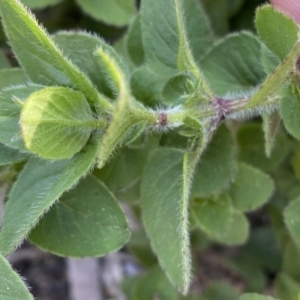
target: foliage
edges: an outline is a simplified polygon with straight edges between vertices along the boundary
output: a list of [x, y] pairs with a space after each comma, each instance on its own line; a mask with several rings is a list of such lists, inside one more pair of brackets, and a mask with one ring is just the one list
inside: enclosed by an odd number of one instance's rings
[[[4, 55], [0, 55], [0, 164], [0, 180], [11, 186], [7, 196], [0, 234], [0, 292], [1, 298], [32, 299], [25, 286], [3, 257], [11, 254], [26, 238], [42, 249], [63, 256], [80, 257], [101, 256], [127, 246], [148, 270], [140, 277], [127, 279], [122, 286], [130, 299], [151, 299], [158, 295], [160, 299], [243, 300], [277, 300], [262, 294], [267, 284], [266, 271], [275, 275], [275, 297], [285, 300], [298, 300], [300, 293], [300, 153], [298, 141], [300, 137], [299, 29], [292, 19], [268, 5], [257, 8], [255, 18], [256, 34], [249, 31], [229, 32], [230, 25], [239, 29], [247, 7], [240, 11], [244, 1], [142, 0], [139, 11], [133, 1], [114, 0], [88, 1], [76, 0], [83, 11], [95, 19], [114, 26], [129, 25], [128, 32], [112, 47], [98, 36], [82, 31], [61, 31], [51, 35], [38, 23], [34, 15], [18, 0], [0, 0], [0, 11], [4, 30], [19, 67], [12, 68]], [[244, 279], [245, 285], [243, 296], [225, 283], [213, 282], [198, 296], [188, 295], [196, 266], [191, 250], [198, 247], [207, 247], [212, 243], [227, 246], [241, 246], [225, 264]], [[142, 232], [131, 232], [120, 202], [132, 207], [143, 226]], [[34, 9], [63, 4], [52, 0], [22, 0], [24, 4]], [[262, 227], [256, 228], [252, 216], [259, 208], [267, 220]]]

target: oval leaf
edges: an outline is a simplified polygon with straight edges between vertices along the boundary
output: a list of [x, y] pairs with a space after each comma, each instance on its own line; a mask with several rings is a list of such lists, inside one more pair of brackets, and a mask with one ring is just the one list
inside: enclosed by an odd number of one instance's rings
[[81, 177], [85, 175], [92, 167], [95, 161], [96, 155], [98, 149], [97, 145], [92, 144], [86, 146], [82, 153], [79, 153], [69, 160], [59, 161], [55, 162], [51, 161], [41, 160], [37, 158], [32, 158], [20, 173], [9, 194], [9, 199], [5, 207], [0, 235], [0, 252], [5, 256], [10, 254], [23, 240], [37, 223], [40, 218], [63, 193], [73, 187]]
[[267, 202], [270, 198], [274, 190], [274, 184], [271, 178], [266, 174], [257, 169], [245, 164], [240, 163], [235, 181], [231, 186], [228, 192], [231, 197], [233, 205], [236, 209], [243, 211], [250, 211], [254, 210], [258, 208]]
[[62, 256], [79, 257], [102, 256], [117, 250], [127, 242], [130, 236], [130, 231], [124, 214], [113, 196], [105, 186], [93, 176], [89, 176], [83, 180], [72, 191], [65, 193], [62, 197], [41, 220], [36, 228], [34, 228], [29, 237], [30, 241], [45, 250]]
[[203, 154], [197, 167], [196, 167], [192, 191], [193, 196], [201, 198], [216, 194], [228, 187], [233, 180], [236, 173], [237, 166], [236, 157], [236, 152], [230, 132], [226, 128], [225, 126], [220, 126], [212, 140]]
[[87, 142], [92, 132], [98, 125], [103, 126], [105, 122], [98, 121], [92, 117], [92, 111], [87, 101], [82, 93], [68, 88], [49, 87], [30, 95], [22, 109], [21, 116], [21, 125], [23, 137], [26, 147], [32, 152], [43, 158], [50, 159], [66, 159], [71, 157], [82, 149]]
[[18, 276], [16, 272], [15, 273], [6, 259], [0, 255], [0, 271], [1, 269], [0, 278], [0, 296], [1, 300], [14, 300], [12, 299], [18, 300], [22, 299], [23, 300], [33, 300], [33, 296], [31, 295], [30, 294], [26, 286], [19, 276]]
[[178, 150], [168, 149], [162, 149], [152, 153], [146, 165], [142, 179], [141, 194], [141, 206], [144, 225], [151, 242], [153, 249], [157, 255], [162, 268], [166, 271], [168, 277], [173, 284], [182, 292], [187, 292], [189, 286], [191, 269], [190, 258], [188, 226], [188, 202], [186, 186], [187, 174], [184, 174], [184, 153]]

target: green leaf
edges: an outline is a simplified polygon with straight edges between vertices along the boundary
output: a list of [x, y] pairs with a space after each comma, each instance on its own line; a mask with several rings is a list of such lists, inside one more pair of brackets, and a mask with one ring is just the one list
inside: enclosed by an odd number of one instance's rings
[[149, 106], [154, 107], [158, 105], [158, 99], [162, 98], [161, 94], [164, 87], [169, 78], [165, 76], [161, 76], [155, 73], [149, 68], [145, 66], [142, 66], [134, 71], [132, 75], [130, 84], [132, 91], [132, 93], [135, 98]]
[[127, 242], [130, 236], [130, 232], [126, 218], [113, 195], [104, 184], [92, 176], [88, 176], [77, 185], [76, 188], [64, 194], [54, 206], [43, 217], [38, 224], [29, 235], [29, 240], [42, 249], [62, 256], [79, 257], [102, 256], [119, 249]]
[[275, 146], [276, 138], [281, 121], [281, 118], [278, 112], [279, 111], [275, 111], [270, 114], [263, 113], [265, 114], [262, 115], [263, 121], [263, 128], [265, 140], [265, 149], [266, 155], [267, 157], [271, 157], [272, 151]]
[[284, 60], [286, 57], [292, 50], [297, 41], [298, 37], [298, 27], [296, 23], [289, 17], [285, 14], [277, 10], [271, 5], [266, 5], [261, 7], [257, 10], [255, 22], [257, 30], [264, 43], [266, 44], [268, 48], [282, 60]]
[[0, 278], [0, 296], [1, 300], [33, 300], [33, 297], [29, 292], [26, 286], [19, 276], [18, 275], [12, 268], [9, 263], [5, 258], [0, 255], [0, 271], [1, 269]]
[[176, 290], [170, 283], [164, 273], [159, 267], [156, 266], [152, 268], [136, 282], [134, 289], [133, 296], [133, 300], [141, 300], [139, 299], [148, 300], [152, 300], [158, 297], [162, 300], [179, 300], [179, 298]]
[[98, 145], [90, 144], [82, 151], [69, 160], [59, 161], [55, 162], [51, 161], [41, 160], [37, 158], [32, 158], [21, 172], [18, 178], [9, 194], [9, 199], [5, 207], [0, 235], [0, 252], [5, 256], [13, 252], [16, 247], [20, 244], [30, 231], [37, 223], [41, 217], [62, 194], [67, 190], [71, 189], [78, 181], [81, 177], [87, 174], [94, 164], [98, 149]]
[[289, 300], [299, 300], [300, 294], [300, 286], [298, 282], [294, 280], [289, 276], [285, 273], [279, 273], [276, 279], [275, 284], [276, 296], [280, 298], [280, 299]]
[[99, 63], [99, 59], [94, 55], [94, 51], [99, 48], [100, 45], [103, 48], [121, 65], [120, 59], [115, 51], [112, 47], [107, 44], [100, 38], [95, 35], [90, 34], [86, 32], [74, 31], [65, 31], [57, 33], [53, 36], [53, 40], [63, 52], [66, 57], [80, 69], [91, 81], [95, 87], [97, 87], [98, 91], [102, 93], [111, 98], [113, 98], [114, 94], [112, 89], [107, 80], [107, 70]]
[[202, 156], [196, 168], [193, 184], [192, 193], [193, 197], [201, 198], [216, 194], [225, 189], [226, 189], [233, 180], [236, 173], [237, 166], [236, 157], [236, 150], [230, 133], [225, 126], [221, 126], [217, 131]]
[[[159, 73], [171, 75], [178, 73], [178, 70], [185, 71], [192, 71], [199, 75], [199, 71], [193, 57], [191, 48], [188, 41], [187, 29], [184, 20], [184, 15], [194, 16], [199, 19], [198, 25], [200, 28], [202, 22], [201, 15], [195, 16], [199, 11], [194, 0], [169, 0], [161, 1], [143, 0], [141, 4], [142, 28], [146, 59], [149, 66]], [[186, 11], [185, 8], [190, 8], [194, 11]], [[193, 32], [195, 34], [195, 27]]]
[[128, 35], [126, 41], [127, 50], [130, 57], [133, 63], [137, 66], [139, 66], [143, 64], [145, 60], [145, 54], [142, 39], [141, 17], [139, 13], [132, 23], [129, 29]]
[[[294, 157], [293, 155], [292, 162], [292, 166], [295, 176], [297, 180], [295, 183], [295, 185], [297, 185], [299, 184], [300, 176], [300, 149], [298, 146], [295, 150]], [[292, 180], [290, 177], [289, 182], [289, 184]], [[288, 186], [289, 189], [292, 189], [290, 188], [292, 187]], [[298, 192], [297, 195], [295, 196], [298, 196]]]
[[12, 86], [23, 85], [27, 83], [27, 80], [23, 70], [19, 68], [13, 68], [11, 69], [4, 69], [0, 70], [0, 90], [2, 90], [4, 88], [10, 87]]
[[144, 225], [154, 251], [157, 255], [162, 268], [166, 271], [168, 277], [173, 284], [183, 293], [187, 293], [190, 282], [190, 274], [191, 270], [188, 229], [188, 198], [190, 175], [192, 168], [189, 163], [189, 159], [183, 152], [173, 149], [162, 149], [153, 152], [150, 157], [145, 167], [142, 179], [141, 192], [141, 206]]
[[241, 211], [250, 211], [255, 210], [267, 202], [270, 198], [274, 190], [274, 184], [272, 180], [269, 176], [258, 169], [252, 167], [240, 162], [237, 175], [235, 180], [231, 186], [228, 192], [232, 200], [233, 206], [237, 209]]
[[285, 272], [295, 280], [299, 283], [300, 277], [300, 248], [291, 240], [286, 244], [283, 255], [283, 259], [282, 270]]
[[200, 296], [200, 300], [237, 300], [238, 298], [238, 294], [236, 290], [230, 284], [220, 281], [213, 281], [208, 284], [208, 285], [204, 290], [201, 297]]
[[143, 116], [145, 109], [133, 99], [131, 95], [128, 81], [125, 74], [116, 60], [103, 48], [99, 48], [95, 53], [101, 63], [108, 71], [109, 80], [117, 96], [116, 110], [108, 128], [106, 131], [102, 141], [98, 158], [98, 168], [102, 168], [113, 153], [133, 127], [139, 123], [144, 121]]
[[245, 0], [226, 0], [227, 4], [227, 6], [228, 16], [231, 17], [238, 13], [238, 12], [244, 4], [245, 2]]
[[57, 4], [63, 0], [21, 0], [22, 3], [29, 7], [33, 9], [43, 8], [48, 6]]
[[6, 56], [3, 52], [3, 51], [0, 50], [0, 69], [7, 69], [11, 67], [10, 63], [9, 62], [9, 61]]
[[284, 217], [285, 223], [290, 234], [298, 246], [300, 246], [300, 197], [298, 197], [287, 206], [284, 212]]
[[209, 236], [214, 237], [218, 237], [226, 234], [230, 227], [232, 219], [232, 215], [233, 211], [231, 204], [231, 200], [228, 195], [224, 194], [208, 199], [196, 199], [192, 207], [192, 211], [193, 217], [199, 227]]
[[34, 93], [29, 96], [24, 105], [21, 112], [21, 127], [24, 141], [27, 148], [32, 152], [45, 159], [66, 159], [70, 158], [84, 147], [90, 137], [92, 131], [98, 128], [105, 127], [106, 121], [98, 120], [93, 118], [91, 109], [86, 99], [82, 93], [68, 88], [58, 87], [48, 87]]
[[260, 124], [258, 123], [250, 123], [242, 125], [238, 130], [236, 138], [239, 146], [239, 159], [246, 163], [263, 170], [268, 171], [276, 169], [283, 161], [289, 152], [290, 148], [289, 142], [286, 136], [283, 132], [279, 131], [277, 138], [277, 142], [274, 148], [270, 157], [266, 157], [265, 151], [264, 140], [264, 134]]
[[224, 235], [217, 237], [212, 238], [217, 242], [227, 245], [240, 245], [244, 244], [247, 240], [249, 235], [249, 224], [244, 214], [239, 211], [234, 211], [232, 217], [232, 221], [228, 231], [226, 231]]
[[218, 36], [222, 36], [226, 34], [229, 30], [228, 11], [228, 9], [227, 0], [201, 0], [201, 1], [210, 20], [214, 31]]
[[268, 73], [268, 75], [272, 73], [280, 63], [280, 59], [270, 50], [269, 50], [265, 44], [261, 44], [261, 63], [264, 70], [267, 75]]
[[244, 32], [236, 34], [232, 34], [228, 36], [214, 47], [204, 58], [201, 63], [202, 71], [206, 78], [209, 85], [214, 92], [219, 95], [225, 95], [229, 93], [245, 92], [249, 91], [261, 83], [265, 76], [264, 71], [260, 63], [261, 43], [257, 37], [248, 32]]
[[292, 87], [288, 89], [287, 89], [285, 94], [280, 104], [280, 114], [282, 118], [283, 122], [284, 125], [286, 129], [294, 138], [299, 139], [300, 139], [300, 90], [295, 86]]
[[29, 158], [29, 155], [27, 154], [22, 153], [19, 151], [12, 148], [10, 148], [0, 143], [0, 166], [16, 163], [20, 162]]
[[19, 86], [17, 87], [13, 87], [1, 92], [0, 93], [0, 142], [10, 147], [15, 149], [19, 149], [23, 151], [28, 151], [25, 146], [23, 141], [19, 123], [21, 109], [22, 105], [13, 100], [17, 99], [19, 101], [23, 102], [33, 93], [43, 88], [42, 86]]
[[136, 11], [135, 4], [135, 0], [103, 0], [99, 1], [89, 0], [76, 0], [78, 4], [82, 9], [85, 12], [89, 15], [98, 20], [111, 25], [119, 26], [123, 26], [128, 24], [133, 17]]
[[110, 108], [110, 104], [99, 95], [88, 78], [66, 58], [62, 54], [47, 34], [45, 30], [39, 26], [33, 15], [31, 15], [19, 1], [2, 0], [0, 3], [0, 10], [4, 26], [11, 46], [20, 64], [29, 78], [35, 83], [45, 85], [50, 85], [70, 86], [82, 91], [86, 96], [90, 102], [103, 110], [103, 107]]
[[240, 298], [239, 300], [276, 300], [275, 298], [261, 295], [252, 293], [246, 293], [248, 294], [243, 294]]

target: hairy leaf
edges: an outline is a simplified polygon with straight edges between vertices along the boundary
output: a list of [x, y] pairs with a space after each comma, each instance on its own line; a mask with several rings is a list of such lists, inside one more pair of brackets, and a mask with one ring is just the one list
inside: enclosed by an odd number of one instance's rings
[[43, 158], [50, 159], [66, 159], [70, 158], [84, 147], [90, 137], [92, 131], [105, 126], [106, 121], [97, 120], [93, 118], [91, 109], [86, 99], [82, 93], [68, 88], [58, 87], [49, 87], [36, 92], [30, 95], [23, 107], [21, 113], [21, 126], [23, 138], [26, 146], [30, 151]]
[[113, 98], [114, 95], [110, 85], [108, 82], [106, 77], [107, 71], [104, 66], [99, 64], [99, 59], [94, 55], [94, 51], [100, 47], [104, 48], [113, 58], [121, 64], [120, 60], [117, 54], [113, 48], [107, 44], [100, 38], [95, 35], [90, 34], [86, 32], [74, 31], [62, 31], [64, 32], [59, 32], [52, 37], [54, 41], [63, 52], [65, 56], [69, 58], [80, 70], [85, 73], [88, 78], [92, 81], [93, 85], [97, 87], [98, 91], [102, 93], [111, 98]]
[[10, 69], [4, 69], [0, 70], [0, 90], [4, 89], [2, 88], [7, 88], [13, 86], [23, 85], [26, 84], [27, 80], [23, 70], [19, 68], [12, 68]]
[[[198, 26], [200, 27], [202, 23], [201, 15], [197, 9], [196, 4], [194, 0], [169, 0], [161, 1], [143, 0], [141, 8], [142, 24], [143, 40], [147, 62], [155, 71], [162, 73], [171, 75], [178, 72], [178, 70], [185, 71], [191, 71], [199, 73], [196, 63], [193, 57], [191, 48], [188, 41], [187, 27], [184, 21], [184, 14], [190, 15], [194, 13], [194, 17], [199, 19]], [[193, 11], [184, 11], [185, 8], [191, 8]]]
[[254, 210], [258, 208], [267, 202], [270, 198], [274, 190], [274, 184], [272, 180], [269, 176], [258, 169], [252, 167], [240, 162], [237, 175], [235, 180], [231, 186], [228, 192], [231, 197], [233, 205], [236, 209], [243, 211], [250, 211]]
[[19, 121], [22, 105], [16, 101], [24, 102], [31, 94], [43, 88], [44, 87], [38, 86], [19, 86], [17, 87], [13, 87], [1, 92], [0, 93], [0, 142], [10, 147], [15, 149], [19, 149], [23, 151], [28, 151], [25, 146], [23, 141], [19, 123]]
[[5, 258], [0, 255], [0, 296], [1, 300], [33, 300], [33, 296], [31, 295], [30, 294], [25, 284], [15, 271], [12, 268], [9, 263]]
[[257, 10], [255, 22], [257, 30], [264, 43], [266, 44], [268, 48], [282, 60], [284, 60], [291, 51], [295, 44], [298, 38], [298, 27], [296, 23], [290, 18], [285, 14], [277, 10], [271, 5], [266, 5], [261, 7]]
[[163, 269], [165, 270], [170, 280], [181, 292], [186, 293], [189, 286], [191, 269], [188, 230], [188, 191], [189, 171], [187, 171], [187, 160], [183, 152], [173, 149], [161, 149], [153, 152], [150, 157], [146, 165], [142, 179], [141, 194], [142, 194], [141, 201], [142, 215], [146, 231], [150, 239], [153, 248]]
[[290, 151], [290, 147], [288, 139], [282, 131], [278, 131], [277, 142], [274, 148], [270, 157], [266, 157], [265, 151], [264, 140], [264, 134], [260, 124], [256, 123], [249, 123], [241, 126], [237, 133], [237, 140], [239, 147], [239, 159], [253, 166], [261, 169], [267, 171], [273, 170], [279, 166], [285, 158]]
[[269, 157], [271, 156], [273, 148], [275, 147], [276, 138], [281, 121], [281, 118], [278, 112], [279, 111], [275, 111], [270, 114], [263, 114], [263, 128], [265, 140], [265, 148], [266, 156]]
[[20, 64], [25, 71], [28, 77], [35, 83], [45, 85], [50, 85], [71, 86], [82, 91], [85, 94], [89, 101], [98, 107], [100, 106], [102, 110], [106, 107], [110, 107], [109, 103], [99, 95], [88, 78], [76, 67], [67, 59], [63, 55], [50, 38], [42, 27], [40, 27], [35, 19], [25, 8], [19, 1], [2, 0], [0, 3], [0, 9], [1, 15], [6, 32], [13, 50]]
[[249, 224], [244, 214], [239, 211], [235, 210], [237, 211], [234, 211], [232, 217], [232, 221], [230, 225], [229, 230], [226, 231], [224, 235], [216, 237], [217, 236], [213, 237], [214, 240], [220, 243], [227, 245], [240, 245], [244, 244], [247, 240], [249, 235]]
[[62, 161], [52, 162], [36, 158], [32, 158], [21, 172], [18, 178], [9, 194], [9, 199], [5, 207], [0, 234], [0, 252], [5, 256], [10, 254], [18, 246], [37, 223], [41, 217], [65, 191], [71, 189], [78, 181], [81, 177], [87, 174], [93, 165], [97, 154], [98, 146], [93, 144], [87, 145], [84, 150], [76, 155], [72, 159]]
[[222, 195], [207, 199], [196, 199], [192, 207], [192, 213], [197, 225], [209, 236], [218, 237], [226, 234], [229, 229], [232, 220], [232, 216], [233, 210], [231, 204], [231, 200], [228, 195], [222, 193]]
[[42, 8], [46, 7], [47, 6], [54, 5], [62, 1], [63, 0], [21, 0], [22, 3], [29, 7], [33, 9]]
[[127, 242], [130, 236], [130, 231], [124, 214], [113, 196], [103, 183], [92, 176], [88, 176], [77, 185], [76, 188], [64, 194], [54, 206], [42, 218], [37, 227], [35, 227], [29, 236], [30, 241], [43, 249], [59, 255], [74, 257], [79, 257], [102, 256], [117, 250]]
[[99, 1], [89, 0], [76, 0], [82, 9], [88, 14], [97, 20], [99, 20], [112, 25], [119, 26], [123, 26], [128, 24], [133, 17], [136, 11], [135, 4], [135, 0], [103, 0]]
[[126, 41], [127, 49], [129, 55], [133, 63], [138, 66], [143, 64], [145, 60], [145, 55], [144, 48], [142, 40], [141, 18], [140, 14], [139, 13], [132, 23], [129, 29], [128, 36]]
[[15, 149], [11, 148], [8, 147], [0, 143], [0, 166], [11, 164], [15, 163], [20, 162], [29, 158], [29, 155], [21, 152]]
[[299, 247], [300, 245], [300, 197], [298, 197], [287, 206], [284, 212], [284, 217], [285, 223], [290, 234]]
[[235, 93], [249, 91], [261, 83], [265, 76], [264, 71], [260, 63], [261, 44], [258, 38], [252, 34], [247, 32], [241, 32], [243, 33], [233, 34], [228, 36], [214, 47], [205, 57], [201, 63], [202, 70], [212, 90], [219, 95], [225, 95], [231, 92], [233, 98]]
[[209, 144], [203, 154], [196, 168], [195, 175], [193, 181], [192, 195], [195, 197], [205, 197], [216, 194], [225, 189], [226, 189], [233, 180], [236, 173], [237, 166], [236, 157], [236, 150], [234, 146], [230, 132], [222, 125], [217, 131], [211, 142]]

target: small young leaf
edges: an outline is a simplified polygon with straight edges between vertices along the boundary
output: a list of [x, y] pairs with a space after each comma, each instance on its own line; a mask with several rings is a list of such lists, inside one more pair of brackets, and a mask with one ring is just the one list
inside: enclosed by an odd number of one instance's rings
[[0, 235], [0, 252], [5, 256], [9, 255], [20, 244], [30, 231], [37, 223], [40, 218], [65, 191], [71, 189], [78, 181], [81, 177], [87, 174], [93, 165], [98, 151], [98, 145], [93, 144], [89, 144], [79, 153], [69, 160], [53, 162], [32, 158], [21, 172], [18, 178], [9, 194], [9, 199], [5, 207]]
[[217, 197], [206, 199], [196, 199], [192, 207], [192, 211], [193, 217], [199, 227], [209, 236], [216, 237], [224, 235], [229, 230], [230, 224], [232, 220], [232, 216], [233, 210], [231, 205], [231, 201], [228, 195], [224, 194]]
[[12, 86], [23, 85], [27, 83], [27, 80], [23, 70], [19, 68], [12, 68], [10, 69], [4, 69], [0, 70], [0, 90], [2, 90], [4, 88], [10, 87]]
[[148, 300], [152, 300], [156, 298], [168, 300], [179, 300], [179, 298], [176, 290], [170, 283], [162, 270], [157, 266], [152, 268], [136, 282], [134, 289], [133, 296], [133, 300], [141, 300], [139, 299]]
[[282, 118], [283, 122], [284, 125], [286, 129], [291, 135], [297, 139], [300, 139], [300, 90], [295, 85], [294, 87], [287, 89], [285, 94], [280, 104], [280, 114]]
[[249, 91], [261, 83], [265, 76], [264, 71], [260, 63], [261, 43], [257, 37], [250, 33], [246, 32], [241, 32], [243, 33], [233, 34], [228, 36], [213, 48], [205, 57], [201, 63], [202, 70], [212, 90], [218, 95], [225, 95], [229, 93], [233, 93], [245, 91]]
[[300, 197], [298, 197], [287, 206], [284, 212], [284, 217], [285, 223], [290, 234], [298, 246], [300, 246]]
[[117, 250], [127, 242], [130, 236], [130, 232], [125, 215], [108, 189], [98, 180], [92, 176], [88, 176], [77, 185], [76, 188], [64, 194], [54, 206], [43, 217], [38, 224], [29, 235], [29, 240], [42, 249], [62, 256], [79, 257], [102, 256]]
[[186, 293], [189, 288], [191, 267], [190, 256], [188, 230], [188, 188], [187, 183], [190, 179], [187, 170], [186, 160], [184, 153], [178, 150], [172, 149], [162, 149], [153, 152], [150, 157], [146, 165], [142, 179], [141, 194], [141, 206], [143, 219], [146, 231], [150, 239], [151, 244], [155, 252], [162, 267], [166, 272], [169, 279], [181, 292]]
[[97, 20], [101, 21], [105, 23], [117, 26], [123, 26], [128, 24], [133, 17], [136, 11], [135, 4], [135, 0], [103, 0], [99, 1], [89, 0], [76, 0], [79, 6], [88, 14]]
[[16, 163], [20, 162], [29, 158], [29, 155], [27, 154], [22, 153], [16, 149], [10, 148], [0, 143], [0, 166]]
[[[197, 14], [196, 4], [194, 0], [167, 0], [161, 1], [143, 0], [141, 4], [142, 28], [146, 59], [149, 66], [159, 73], [171, 75], [175, 75], [179, 70], [184, 71], [191, 71], [199, 73], [196, 63], [193, 57], [191, 49], [188, 40], [187, 29], [184, 20], [184, 13], [190, 15], [190, 12], [182, 10], [190, 4], [193, 10], [191, 13]], [[199, 16], [200, 20], [199, 24], [201, 24], [201, 16]]]
[[237, 175], [235, 180], [231, 186], [228, 192], [231, 197], [233, 205], [236, 209], [243, 211], [250, 211], [254, 210], [258, 208], [267, 202], [270, 198], [274, 190], [274, 184], [272, 180], [269, 176], [258, 169], [252, 167], [240, 162]]
[[193, 181], [192, 195], [195, 197], [201, 198], [216, 194], [228, 187], [233, 180], [236, 173], [237, 166], [236, 157], [236, 150], [233, 144], [232, 138], [230, 133], [225, 126], [221, 126], [215, 134], [212, 140], [203, 154], [196, 168], [195, 175]]
[[257, 30], [264, 43], [266, 44], [268, 48], [283, 61], [293, 48], [298, 38], [298, 27], [296, 23], [290, 18], [285, 14], [277, 10], [271, 5], [266, 5], [261, 7], [257, 10], [255, 22]]
[[33, 93], [26, 101], [22, 109], [20, 119], [23, 138], [26, 146], [29, 150], [43, 158], [50, 159], [66, 159], [70, 158], [84, 147], [90, 137], [91, 133], [94, 129], [105, 127], [106, 121], [97, 120], [93, 118], [91, 109], [86, 99], [82, 93], [68, 88], [58, 87], [49, 87]]
[[15, 149], [19, 149], [23, 151], [28, 151], [25, 146], [23, 141], [19, 123], [20, 114], [22, 105], [12, 100], [17, 99], [23, 102], [33, 93], [43, 88], [42, 86], [19, 86], [17, 87], [13, 87], [1, 92], [0, 93], [0, 142], [10, 147]]
[[0, 278], [0, 296], [1, 300], [33, 300], [34, 298], [29, 292], [25, 284], [15, 271], [12, 268], [9, 263], [5, 258], [0, 255], [0, 271], [1, 269]]
[[283, 132], [279, 131], [277, 138], [277, 142], [272, 152], [271, 156], [267, 158], [265, 153], [264, 138], [264, 134], [260, 124], [256, 123], [249, 123], [243, 125], [238, 129], [237, 136], [237, 140], [239, 147], [239, 159], [253, 166], [261, 169], [265, 171], [273, 170], [279, 166], [285, 158], [290, 151], [289, 142], [286, 136]]
[[224, 235], [217, 237], [213, 237], [213, 239], [217, 242], [227, 245], [240, 245], [244, 244], [247, 240], [249, 235], [249, 224], [247, 219], [244, 215], [244, 214], [239, 211], [234, 211], [232, 217], [232, 221], [228, 230], [224, 233]]
[[112, 47], [107, 44], [100, 38], [95, 35], [90, 34], [86, 32], [74, 31], [63, 31], [58, 33], [53, 36], [53, 40], [63, 52], [66, 57], [67, 57], [92, 81], [93, 85], [97, 87], [98, 91], [102, 93], [111, 98], [113, 98], [114, 94], [110, 85], [107, 81], [106, 76], [107, 72], [106, 68], [99, 64], [99, 59], [94, 55], [94, 51], [101, 46], [103, 48], [121, 65], [120, 59], [115, 51]]
[[51, 85], [70, 86], [80, 90], [84, 93], [90, 102], [103, 110], [105, 106], [111, 108], [109, 103], [99, 95], [88, 78], [73, 65], [70, 61], [65, 58], [44, 30], [38, 24], [33, 15], [31, 15], [19, 1], [0, 0], [0, 9], [1, 15], [6, 32], [13, 50], [20, 64], [25, 71], [27, 76], [35, 83], [45, 85]]
[[142, 40], [141, 18], [140, 14], [139, 13], [132, 23], [129, 29], [129, 30], [126, 42], [127, 48], [128, 53], [133, 63], [138, 66], [142, 65], [145, 61], [145, 54], [143, 45]]
[[21, 0], [22, 3], [29, 7], [33, 9], [37, 9], [46, 7], [52, 5], [54, 5], [62, 1], [63, 0]]
[[249, 294], [244, 294], [241, 296], [239, 300], [277, 300], [279, 299], [274, 299], [276, 298], [261, 295], [252, 293], [247, 293]]
[[265, 140], [265, 149], [266, 155], [267, 157], [271, 157], [272, 151], [275, 145], [277, 133], [281, 122], [281, 118], [278, 112], [279, 111], [276, 111], [270, 114], [266, 114], [266, 113], [262, 115], [263, 119], [263, 128]]

